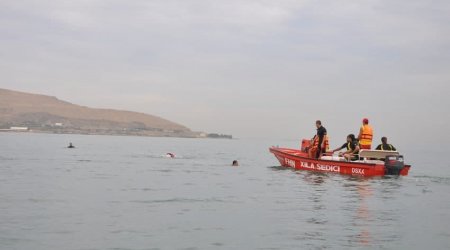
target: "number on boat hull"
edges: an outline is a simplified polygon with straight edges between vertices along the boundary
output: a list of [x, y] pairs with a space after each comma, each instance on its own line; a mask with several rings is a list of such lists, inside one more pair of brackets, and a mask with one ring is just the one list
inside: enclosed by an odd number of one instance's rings
[[352, 174], [357, 174], [364, 175], [364, 169], [354, 168], [352, 168]]

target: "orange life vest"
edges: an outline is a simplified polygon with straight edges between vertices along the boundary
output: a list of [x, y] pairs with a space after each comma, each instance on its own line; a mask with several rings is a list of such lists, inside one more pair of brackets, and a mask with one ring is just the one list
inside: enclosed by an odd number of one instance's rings
[[362, 125], [361, 130], [360, 139], [359, 137], [359, 142], [361, 146], [370, 146], [372, 143], [373, 134], [373, 130], [371, 126], [367, 124], [366, 125]]
[[[329, 138], [327, 134], [326, 136], [325, 134], [324, 139], [325, 150], [323, 148], [322, 151], [329, 150]], [[320, 137], [316, 136], [313, 139], [313, 148], [318, 148], [319, 138]]]
[[310, 146], [308, 149], [308, 156], [311, 158], [315, 158], [316, 153], [318, 148], [318, 138], [316, 135], [311, 139]]
[[329, 139], [328, 135], [325, 135], [324, 141], [325, 149], [323, 149], [323, 153], [327, 151], [329, 151]]

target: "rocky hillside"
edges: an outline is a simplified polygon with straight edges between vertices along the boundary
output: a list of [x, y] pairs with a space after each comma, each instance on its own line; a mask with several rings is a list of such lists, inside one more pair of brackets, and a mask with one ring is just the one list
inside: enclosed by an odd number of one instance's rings
[[142, 113], [123, 111], [108, 109], [99, 109], [84, 107], [60, 100], [55, 97], [26, 93], [3, 89], [0, 89], [0, 129], [6, 129], [13, 127], [26, 127], [31, 130], [39, 132], [68, 133], [97, 134], [113, 134], [159, 136], [197, 137], [198, 133], [193, 132], [186, 127], [159, 117]]

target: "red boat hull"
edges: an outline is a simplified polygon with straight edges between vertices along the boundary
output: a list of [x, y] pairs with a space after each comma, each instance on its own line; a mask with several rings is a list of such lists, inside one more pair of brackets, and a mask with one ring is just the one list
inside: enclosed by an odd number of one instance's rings
[[[270, 152], [274, 154], [282, 166], [289, 167], [299, 170], [303, 170], [323, 172], [331, 172], [349, 175], [372, 176], [384, 176], [386, 173], [384, 162], [376, 161], [368, 162], [358, 161], [352, 162], [332, 160], [313, 159], [308, 157], [308, 154], [297, 149], [270, 147]], [[400, 172], [400, 175], [407, 175], [411, 166], [406, 164]]]

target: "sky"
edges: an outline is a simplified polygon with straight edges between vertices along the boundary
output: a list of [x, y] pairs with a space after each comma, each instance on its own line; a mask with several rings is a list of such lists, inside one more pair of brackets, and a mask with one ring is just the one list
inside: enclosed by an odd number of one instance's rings
[[419, 144], [450, 141], [449, 133], [442, 132], [450, 125], [449, 105], [450, 78], [450, 0], [277, 0], [229, 0], [225, 1], [203, 0], [88, 0], [66, 1], [0, 0], [0, 88], [50, 95], [82, 106], [137, 111], [159, 116], [184, 125], [194, 130], [230, 134], [238, 138], [267, 138], [296, 140], [313, 137], [315, 130], [315, 120], [320, 119], [328, 130], [332, 146], [344, 143], [346, 134], [358, 132], [362, 118], [367, 117], [374, 128], [376, 142], [382, 136], [388, 136], [394, 145]]

